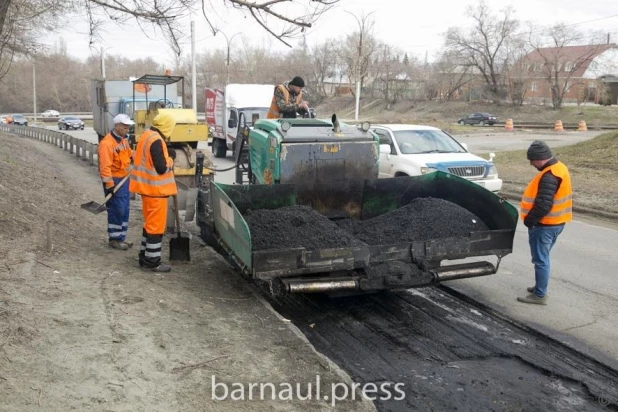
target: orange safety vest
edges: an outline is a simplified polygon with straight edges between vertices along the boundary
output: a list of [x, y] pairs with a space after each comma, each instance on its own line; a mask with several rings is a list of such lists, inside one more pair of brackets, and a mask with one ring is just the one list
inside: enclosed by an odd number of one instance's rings
[[[131, 178], [129, 187], [130, 191], [144, 196], [161, 197], [166, 197], [177, 194], [177, 188], [172, 168], [174, 163], [168, 154], [166, 145], [158, 132], [151, 130], [147, 130], [140, 136], [135, 153], [134, 166], [131, 173]], [[155, 169], [150, 150], [152, 143], [158, 140], [161, 140], [164, 155], [168, 165], [167, 171], [160, 175]]]
[[[276, 97], [273, 95], [269, 111], [267, 115], [267, 119], [276, 119], [280, 118], [282, 114], [279, 109], [277, 104]], [[280, 85], [275, 88], [275, 92], [279, 88], [285, 96], [285, 101], [287, 105], [289, 102], [289, 98], [290, 94], [288, 89], [284, 85]], [[302, 90], [296, 98], [295, 101], [296, 104], [300, 104], [302, 101]]]
[[100, 141], [98, 148], [99, 170], [100, 176], [102, 181], [106, 187], [110, 187], [114, 186], [113, 178], [124, 178], [131, 170], [130, 165], [131, 163], [132, 151], [127, 138], [122, 138], [119, 142], [109, 133]]
[[570, 176], [567, 167], [562, 162], [558, 162], [547, 169], [539, 172], [531, 181], [524, 192], [520, 206], [521, 219], [525, 219], [533, 206], [537, 195], [539, 183], [543, 174], [549, 172], [561, 179], [561, 183], [557, 191], [554, 196], [553, 204], [548, 214], [540, 219], [539, 223], [547, 225], [554, 225], [566, 223], [572, 220], [572, 188]]

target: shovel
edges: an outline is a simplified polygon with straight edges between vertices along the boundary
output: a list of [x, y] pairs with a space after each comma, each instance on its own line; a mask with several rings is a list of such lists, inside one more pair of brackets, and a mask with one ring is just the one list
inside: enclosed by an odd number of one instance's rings
[[[106, 204], [112, 196], [112, 194], [109, 194], [105, 197], [103, 205], [93, 201], [88, 202], [81, 205], [81, 208], [86, 210], [91, 213], [95, 214], [99, 214], [107, 210]], [[130, 178], [130, 173], [120, 181], [114, 188], [113, 193], [116, 193], [119, 188]]]
[[175, 219], [177, 232], [177, 237], [170, 239], [170, 261], [190, 261], [190, 238], [183, 238], [181, 235], [181, 231], [178, 207], [178, 203], [177, 196], [173, 194], [174, 204]]

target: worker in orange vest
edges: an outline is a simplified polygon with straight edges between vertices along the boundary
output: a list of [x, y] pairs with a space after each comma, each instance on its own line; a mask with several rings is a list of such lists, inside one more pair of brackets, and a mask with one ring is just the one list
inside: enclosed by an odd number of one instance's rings
[[570, 175], [567, 167], [554, 157], [548, 145], [542, 141], [534, 141], [527, 150], [527, 157], [530, 162], [539, 172], [531, 181], [524, 191], [520, 207], [521, 218], [528, 229], [528, 235], [532, 258], [535, 270], [535, 286], [527, 288], [529, 295], [516, 298], [520, 302], [543, 305], [547, 304], [547, 292], [550, 274], [550, 253], [566, 223], [572, 221], [572, 188]]
[[142, 268], [158, 272], [171, 272], [171, 266], [161, 262], [162, 239], [166, 229], [168, 197], [177, 194], [177, 188], [173, 172], [173, 159], [176, 153], [171, 149], [169, 151], [164, 140], [170, 137], [176, 124], [175, 120], [170, 114], [162, 113], [153, 118], [152, 127], [141, 135], [136, 149], [130, 184], [130, 191], [139, 194], [142, 200], [142, 209], [144, 224], [141, 245], [139, 255], [139, 264]]
[[267, 119], [290, 118], [296, 118], [298, 113], [308, 113], [309, 109], [307, 102], [302, 100], [303, 96], [303, 89], [305, 86], [305, 81], [300, 77], [296, 75], [290, 82], [286, 82], [276, 87], [275, 88], [273, 97], [269, 111], [267, 115]]
[[108, 223], [107, 227], [109, 246], [115, 249], [126, 250], [133, 246], [132, 242], [126, 242], [129, 218], [130, 197], [128, 183], [118, 187], [119, 182], [129, 174], [131, 169], [132, 150], [128, 141], [128, 135], [130, 127], [134, 123], [127, 114], [119, 114], [113, 118], [114, 127], [100, 142], [98, 148], [99, 172], [103, 185], [105, 195], [112, 195], [107, 203]]

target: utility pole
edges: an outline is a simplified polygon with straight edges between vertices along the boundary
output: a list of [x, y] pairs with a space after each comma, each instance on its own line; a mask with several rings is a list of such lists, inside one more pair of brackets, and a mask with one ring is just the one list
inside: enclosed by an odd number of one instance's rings
[[191, 50], [192, 68], [191, 72], [192, 84], [192, 108], [197, 115], [197, 97], [196, 74], [196, 66], [195, 43], [195, 23], [192, 19], [191, 24]]
[[101, 48], [101, 73], [102, 79], [105, 79], [106, 75], [105, 70], [105, 50], [102, 46]]
[[34, 60], [33, 63], [33, 102], [34, 118], [34, 122], [37, 122], [37, 104], [36, 83], [36, 60]]

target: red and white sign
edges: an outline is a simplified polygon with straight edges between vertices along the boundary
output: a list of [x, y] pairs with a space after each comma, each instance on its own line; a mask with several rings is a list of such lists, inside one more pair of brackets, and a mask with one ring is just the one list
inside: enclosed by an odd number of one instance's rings
[[211, 131], [214, 138], [225, 138], [224, 131], [224, 119], [225, 101], [224, 90], [222, 89], [207, 88], [205, 91], [205, 111], [206, 121]]

